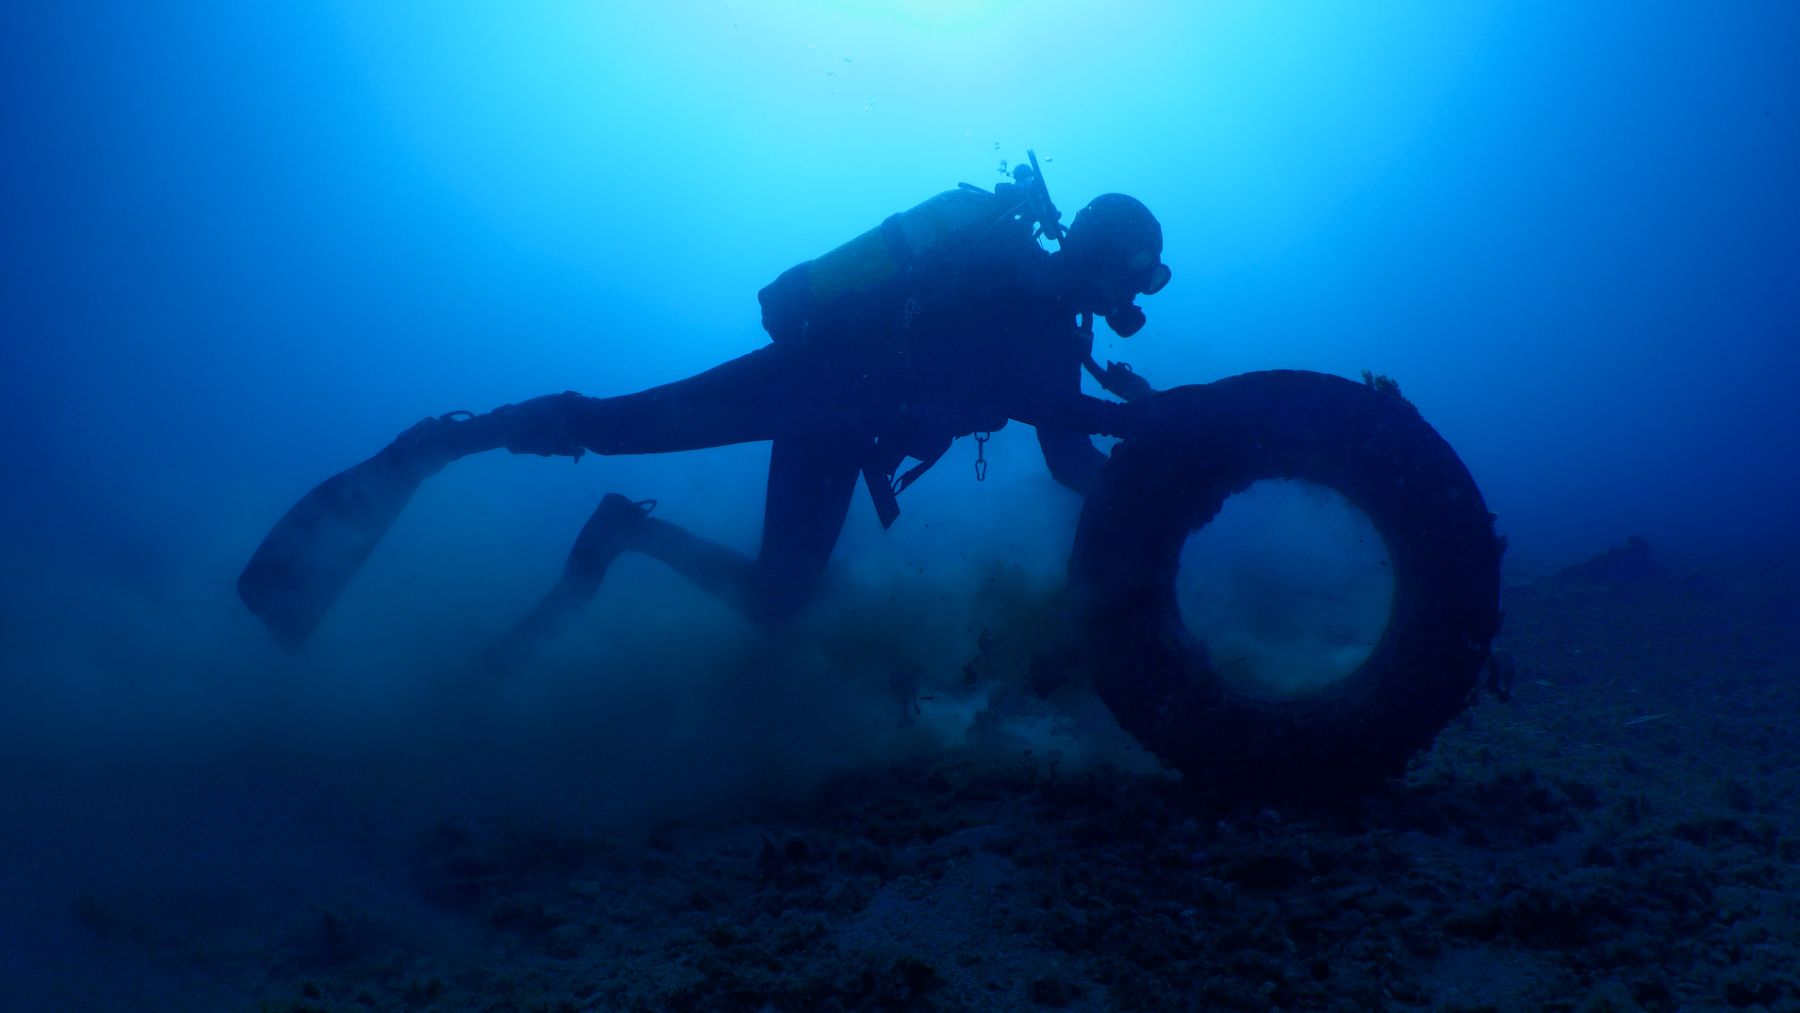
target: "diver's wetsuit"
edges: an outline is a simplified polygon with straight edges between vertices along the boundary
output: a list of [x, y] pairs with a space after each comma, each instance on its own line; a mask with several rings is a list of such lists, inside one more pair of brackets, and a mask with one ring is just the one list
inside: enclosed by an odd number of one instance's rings
[[521, 403], [504, 425], [507, 446], [517, 451], [561, 454], [577, 446], [603, 455], [669, 452], [773, 440], [761, 548], [754, 561], [664, 521], [604, 501], [576, 544], [562, 581], [509, 639], [523, 645], [555, 631], [561, 617], [592, 595], [616, 552], [632, 548], [660, 559], [760, 622], [790, 616], [809, 599], [839, 535], [858, 476], [878, 452], [887, 457], [873, 472], [885, 479], [902, 454], [927, 459], [957, 436], [1000, 428], [1009, 418], [1035, 425], [1052, 476], [1082, 492], [1105, 459], [1089, 438], [1106, 403], [1080, 394], [1080, 371], [1092, 338], [1076, 327], [1074, 306], [1056, 290], [1050, 256], [1024, 231], [1005, 228], [926, 260], [882, 299], [871, 299], [814, 322], [804, 337], [778, 341], [689, 378], [633, 394], [603, 398], [562, 395]]

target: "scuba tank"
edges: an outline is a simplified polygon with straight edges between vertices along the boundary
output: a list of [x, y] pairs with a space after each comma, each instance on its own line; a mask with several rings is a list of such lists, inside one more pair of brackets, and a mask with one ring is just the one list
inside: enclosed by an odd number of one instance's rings
[[991, 192], [967, 183], [938, 194], [886, 220], [827, 253], [789, 269], [758, 292], [763, 327], [777, 343], [804, 337], [811, 323], [842, 313], [847, 306], [878, 297], [954, 236], [973, 228], [1016, 223], [1033, 226], [1033, 238], [1044, 236], [1059, 242], [1064, 231], [1057, 211], [1048, 196], [1034, 152], [1028, 152], [1030, 164], [1015, 167], [1012, 182], [1002, 182]]

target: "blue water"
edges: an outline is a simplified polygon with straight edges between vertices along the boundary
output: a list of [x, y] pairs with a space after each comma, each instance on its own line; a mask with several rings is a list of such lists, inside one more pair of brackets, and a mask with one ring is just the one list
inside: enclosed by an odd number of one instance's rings
[[[572, 646], [486, 718], [439, 714], [431, 680], [506, 627], [555, 574], [563, 551], [601, 492], [659, 498], [663, 514], [746, 551], [757, 538], [767, 446], [583, 463], [492, 455], [460, 463], [428, 485], [301, 655], [280, 653], [232, 595], [237, 570], [288, 504], [423, 416], [562, 390], [618, 394], [690, 374], [763, 343], [754, 293], [779, 273], [959, 180], [990, 186], [1031, 147], [1066, 213], [1108, 190], [1137, 195], [1162, 219], [1173, 284], [1145, 302], [1149, 327], [1099, 347], [1164, 387], [1274, 367], [1389, 374], [1469, 464], [1519, 565], [1565, 563], [1638, 534], [1678, 557], [1793, 550], [1800, 507], [1800, 186], [1800, 9], [1788, 3], [1298, 5], [1001, 3], [734, 3], [12, 5], [1, 18], [0, 446], [8, 476], [0, 507], [0, 784], [21, 816], [0, 829], [1, 882], [41, 919], [0, 917], [0, 948], [54, 932], [71, 892], [231, 869], [227, 879], [306, 892], [352, 863], [341, 826], [416, 804], [416, 821], [484, 802], [610, 812], [740, 796], [742, 781], [686, 777], [713, 759], [764, 755], [745, 712], [791, 723], [761, 782], [854, 760], [861, 746], [842, 715], [867, 701], [820, 685], [842, 662], [787, 643], [778, 668], [821, 678], [727, 692], [711, 679], [761, 643], [725, 609], [646, 561], [622, 562]], [[868, 666], [964, 657], [987, 584], [1038, 587], [1059, 577], [1080, 502], [1049, 480], [1026, 426], [995, 435], [989, 481], [975, 483], [965, 440], [906, 498], [900, 525], [884, 534], [859, 491], [820, 607], [914, 632], [869, 645]], [[440, 765], [432, 735], [472, 719], [493, 750]], [[592, 794], [572, 802], [544, 772], [602, 768]], [[317, 833], [304, 862], [273, 845]], [[621, 767], [650, 755], [647, 780]]]

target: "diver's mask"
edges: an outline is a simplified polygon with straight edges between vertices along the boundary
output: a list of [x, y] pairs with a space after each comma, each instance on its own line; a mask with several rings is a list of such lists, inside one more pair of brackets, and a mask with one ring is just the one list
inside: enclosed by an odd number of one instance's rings
[[1127, 267], [1131, 295], [1101, 315], [1109, 328], [1121, 337], [1131, 337], [1145, 326], [1147, 318], [1143, 310], [1135, 304], [1135, 294], [1153, 295], [1161, 291], [1171, 279], [1172, 273], [1166, 265], [1161, 263], [1157, 254], [1148, 250], [1138, 252], [1129, 261]]

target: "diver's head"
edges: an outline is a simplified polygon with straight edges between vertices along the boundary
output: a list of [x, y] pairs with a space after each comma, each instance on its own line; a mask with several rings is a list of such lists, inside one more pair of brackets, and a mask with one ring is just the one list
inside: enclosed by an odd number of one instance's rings
[[1104, 194], [1077, 212], [1060, 247], [1069, 264], [1077, 309], [1103, 316], [1111, 329], [1125, 338], [1137, 332], [1145, 323], [1145, 314], [1133, 301], [1138, 294], [1156, 294], [1170, 281], [1170, 269], [1159, 261], [1163, 240], [1160, 225], [1144, 204], [1125, 194]]

